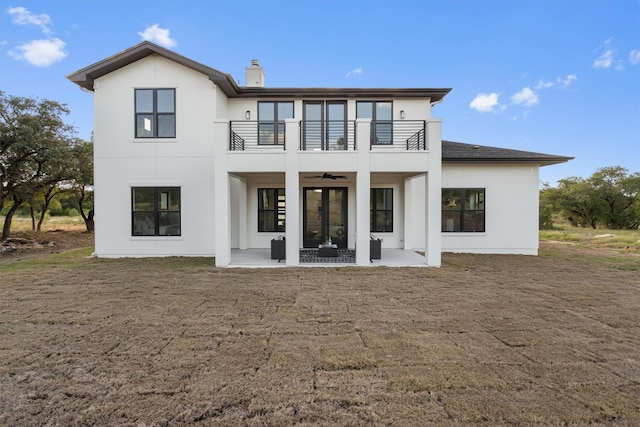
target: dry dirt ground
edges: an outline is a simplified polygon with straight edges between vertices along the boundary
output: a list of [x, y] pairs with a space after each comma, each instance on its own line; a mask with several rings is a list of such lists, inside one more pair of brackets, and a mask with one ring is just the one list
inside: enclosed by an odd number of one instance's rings
[[[32, 256], [25, 251], [0, 257], [0, 425], [237, 426], [299, 426], [623, 425], [640, 425], [640, 257], [545, 243], [539, 257], [445, 254], [442, 268], [357, 268], [219, 269], [204, 259], [105, 260], [84, 258], [91, 250], [51, 255], [51, 248]], [[90, 243], [90, 236], [81, 236], [76, 244]]]

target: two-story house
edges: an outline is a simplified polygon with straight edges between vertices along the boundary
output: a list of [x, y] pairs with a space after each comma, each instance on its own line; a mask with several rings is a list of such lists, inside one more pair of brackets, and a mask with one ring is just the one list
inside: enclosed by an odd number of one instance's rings
[[229, 75], [146, 41], [67, 76], [71, 81], [94, 94], [95, 250], [98, 257], [215, 256], [218, 267], [232, 264], [232, 249], [269, 248], [273, 239], [282, 239], [287, 265], [300, 265], [302, 249], [322, 246], [351, 249], [357, 265], [370, 265], [370, 236], [382, 239], [382, 248], [425, 251], [424, 264], [439, 267], [442, 251], [538, 254], [538, 167], [566, 161], [566, 157], [441, 141], [441, 120], [431, 116], [432, 109], [451, 89], [427, 88], [265, 88], [265, 74], [256, 60], [246, 70], [246, 86], [241, 86]]

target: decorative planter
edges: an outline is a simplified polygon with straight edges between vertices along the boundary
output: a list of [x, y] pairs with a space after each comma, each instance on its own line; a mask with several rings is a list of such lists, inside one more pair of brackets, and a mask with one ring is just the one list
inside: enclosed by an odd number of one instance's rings
[[278, 261], [283, 260], [281, 259], [286, 259], [286, 240], [281, 240], [271, 239], [271, 259], [278, 259]]
[[371, 260], [376, 259], [381, 259], [381, 245], [382, 241], [379, 239], [373, 239], [371, 240], [370, 241], [370, 258]]

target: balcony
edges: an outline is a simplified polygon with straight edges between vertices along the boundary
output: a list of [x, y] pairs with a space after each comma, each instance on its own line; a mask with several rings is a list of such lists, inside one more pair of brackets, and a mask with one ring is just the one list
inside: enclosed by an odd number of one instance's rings
[[371, 123], [371, 142], [370, 140], [371, 151], [392, 150], [396, 151], [401, 150], [411, 151], [414, 150], [427, 150], [428, 146], [426, 139], [426, 121], [402, 120], [394, 121], [377, 121]]
[[[300, 121], [299, 130], [299, 141], [296, 141], [299, 151], [355, 151], [359, 144], [368, 144], [371, 151], [412, 151], [419, 150], [424, 151], [428, 149], [428, 145], [426, 127], [428, 122], [421, 120], [371, 121], [370, 141], [358, 141], [356, 121], [309, 121]], [[229, 141], [229, 151], [282, 151], [286, 149], [285, 130], [285, 123], [264, 123], [256, 121], [243, 120], [230, 122]]]
[[281, 150], [285, 150], [284, 123], [278, 123], [277, 130], [272, 121], [268, 129], [264, 124], [257, 121], [243, 120], [245, 121], [231, 121], [229, 135], [229, 151]]
[[308, 120], [300, 122], [300, 138], [299, 151], [347, 151], [356, 149], [356, 130], [355, 121], [333, 120], [327, 120], [323, 121], [317, 120]]

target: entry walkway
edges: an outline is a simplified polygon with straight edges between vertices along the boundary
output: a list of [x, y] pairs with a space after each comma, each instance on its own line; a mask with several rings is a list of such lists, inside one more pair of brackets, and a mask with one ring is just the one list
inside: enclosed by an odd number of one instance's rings
[[[278, 268], [287, 267], [286, 260], [279, 261], [270, 259], [270, 249], [248, 249], [244, 250], [236, 249], [232, 249], [231, 254], [231, 264], [227, 267], [238, 268]], [[382, 248], [382, 259], [370, 261], [369, 266], [408, 267], [428, 267], [425, 263], [425, 257], [411, 250], [395, 249], [386, 249]], [[334, 262], [320, 263], [309, 263], [301, 262], [298, 267], [336, 267], [349, 266], [351, 267], [358, 266], [354, 263], [338, 263]]]

